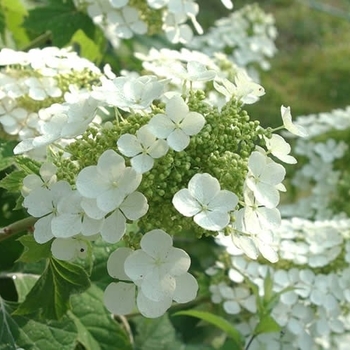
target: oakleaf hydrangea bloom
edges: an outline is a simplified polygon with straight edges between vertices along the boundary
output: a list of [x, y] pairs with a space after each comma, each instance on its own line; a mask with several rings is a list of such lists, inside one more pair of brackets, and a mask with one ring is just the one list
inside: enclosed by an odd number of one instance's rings
[[166, 103], [165, 114], [156, 114], [150, 121], [148, 125], [150, 131], [157, 137], [161, 139], [165, 139], [171, 148], [179, 152], [185, 149], [189, 144], [190, 140], [190, 136], [195, 135], [202, 129], [205, 123], [205, 118], [199, 112], [190, 112], [188, 106], [180, 96], [174, 96]]
[[148, 171], [152, 168], [154, 164], [154, 160], [163, 156], [167, 153], [168, 149], [168, 145], [165, 140], [157, 139], [149, 130], [147, 124], [139, 129], [135, 135], [128, 134], [124, 134], [119, 138], [117, 143], [119, 151], [126, 156], [131, 157], [131, 164], [134, 169], [139, 173], [144, 173]]
[[210, 175], [211, 174], [197, 174], [193, 176], [188, 185], [188, 189], [183, 189], [177, 192], [173, 198], [173, 204], [178, 211], [183, 215], [187, 217], [192, 217], [197, 224], [203, 228], [212, 231], [217, 231], [222, 229], [228, 225], [230, 221], [230, 212], [234, 210], [238, 202], [237, 196], [232, 192], [225, 190], [221, 190], [219, 181]]
[[167, 309], [171, 306], [173, 300], [179, 303], [185, 303], [195, 298], [198, 288], [198, 284], [192, 275], [187, 272], [190, 265], [190, 259], [186, 252], [172, 246], [172, 239], [167, 233], [161, 230], [152, 230], [143, 236], [140, 243], [141, 249], [134, 251], [128, 248], [120, 248], [110, 255], [107, 266], [109, 274], [120, 281], [117, 283], [113, 282], [107, 287], [104, 298], [107, 308], [112, 312], [119, 314], [127, 314], [133, 311], [135, 307], [135, 298], [139, 310], [145, 317], [158, 317], [165, 313]]

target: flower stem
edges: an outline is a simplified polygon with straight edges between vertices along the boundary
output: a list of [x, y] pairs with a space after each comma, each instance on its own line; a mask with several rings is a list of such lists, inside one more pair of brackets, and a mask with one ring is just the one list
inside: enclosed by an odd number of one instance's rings
[[38, 218], [31, 217], [27, 217], [27, 218], [22, 219], [2, 228], [0, 228], [0, 242], [9, 238], [17, 234], [22, 232], [27, 231], [32, 228], [35, 223], [38, 219]]

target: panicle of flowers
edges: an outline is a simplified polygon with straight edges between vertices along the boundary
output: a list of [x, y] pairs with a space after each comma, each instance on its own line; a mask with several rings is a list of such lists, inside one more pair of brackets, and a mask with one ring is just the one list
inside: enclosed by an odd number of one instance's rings
[[[284, 167], [273, 160], [270, 155], [288, 160], [289, 147], [267, 144], [273, 135], [249, 117], [243, 107], [245, 103], [254, 103], [264, 92], [263, 87], [251, 81], [246, 73], [239, 70], [233, 84], [226, 78], [217, 78], [223, 75], [218, 66], [216, 71], [193, 59], [189, 59], [179, 84], [182, 88], [186, 82], [203, 82], [217, 80], [217, 92], [225, 97], [224, 104], [218, 106], [208, 102], [211, 90], [198, 90], [190, 84], [181, 92], [172, 89], [168, 79], [154, 75], [116, 77], [107, 67], [100, 77], [100, 85], [92, 86], [92, 91], [80, 90], [66, 94], [64, 103], [52, 105], [40, 111], [45, 121], [41, 135], [21, 141], [14, 151], [21, 153], [41, 146], [49, 147], [60, 139], [76, 138], [67, 144], [61, 144], [62, 152], [49, 151], [53, 164], [52, 169], [47, 165], [36, 172], [39, 180], [29, 175], [24, 179], [23, 204], [29, 214], [37, 219], [34, 229], [34, 238], [38, 244], [51, 244], [51, 252], [57, 259], [70, 260], [87, 255], [90, 246], [97, 238], [112, 244], [122, 242], [127, 246], [108, 262], [111, 274], [118, 279], [106, 290], [105, 301], [110, 312], [127, 313], [137, 310], [148, 317], [159, 317], [175, 302], [186, 302], [195, 298], [198, 287], [194, 277], [188, 273], [191, 258], [183, 251], [172, 247], [172, 238], [185, 231], [193, 238], [210, 235], [215, 236], [222, 231], [231, 235], [237, 250], [241, 249], [249, 256], [255, 259], [261, 254], [270, 261], [277, 261], [272, 231], [281, 223], [277, 207], [285, 171]], [[231, 310], [237, 310], [238, 304], [253, 311], [245, 288], [232, 295]], [[91, 122], [98, 107], [105, 107], [115, 113], [115, 120]], [[127, 242], [133, 232], [129, 226], [131, 222], [139, 238], [129, 247]], [[117, 305], [119, 298], [124, 298], [126, 292], [131, 296], [123, 307]], [[288, 128], [294, 130], [290, 115]]]
[[349, 232], [350, 224], [349, 219], [343, 219], [316, 221], [295, 218], [290, 220], [284, 219], [275, 234], [275, 248], [279, 256], [279, 260], [276, 264], [272, 265], [262, 261], [253, 261], [236, 249], [227, 236], [221, 235], [217, 236], [217, 243], [224, 247], [226, 254], [206, 271], [211, 280], [209, 289], [213, 303], [222, 305], [223, 310], [230, 315], [240, 312], [240, 317], [247, 319], [236, 325], [237, 329], [247, 336], [247, 343], [258, 321], [256, 314], [257, 296], [251, 288], [251, 282], [258, 287], [260, 297], [264, 296], [264, 282], [268, 275], [272, 277], [272, 292], [281, 293], [278, 303], [273, 307], [271, 314], [276, 321], [282, 328], [283, 336], [278, 333], [259, 335], [252, 345], [254, 349], [271, 348], [276, 344], [282, 344], [291, 348], [308, 349], [330, 349], [346, 347], [347, 342], [341, 334], [348, 329], [348, 308], [350, 285], [348, 262], [350, 258]]
[[328, 113], [323, 113], [298, 117], [297, 123], [307, 131], [308, 136], [303, 138], [299, 138], [295, 140], [293, 149], [295, 153], [301, 161], [299, 166], [291, 174], [290, 184], [293, 188], [297, 198], [290, 203], [282, 205], [281, 208], [283, 215], [289, 217], [296, 216], [308, 219], [324, 220], [339, 217], [349, 216], [350, 212], [347, 208], [348, 178], [348, 163], [347, 158], [348, 144], [346, 134], [350, 127], [350, 107], [343, 109], [337, 109]]
[[274, 56], [277, 51], [274, 41], [275, 41], [277, 34], [273, 16], [264, 12], [257, 3], [244, 6], [240, 9], [235, 11], [227, 17], [217, 20], [212, 28], [204, 35], [194, 37], [187, 45], [187, 47], [203, 52], [211, 56], [216, 52], [226, 52], [231, 60], [241, 67], [245, 68], [253, 75], [257, 74], [256, 67], [266, 70], [270, 68], [269, 59]]

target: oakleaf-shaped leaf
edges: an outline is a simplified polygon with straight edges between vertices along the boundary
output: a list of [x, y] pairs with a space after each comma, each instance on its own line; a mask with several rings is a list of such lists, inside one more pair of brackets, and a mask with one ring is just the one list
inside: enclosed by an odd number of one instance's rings
[[21, 242], [24, 247], [24, 250], [18, 261], [29, 263], [40, 261], [42, 259], [48, 258], [51, 257], [51, 241], [48, 242], [44, 244], [40, 244], [36, 242], [33, 235], [32, 234], [28, 234], [28, 235], [21, 236], [18, 240]]
[[78, 341], [84, 346], [86, 350], [103, 350], [116, 349], [131, 350], [132, 347], [126, 333], [117, 322], [115, 322], [103, 304], [103, 291], [93, 284], [86, 292], [79, 295], [74, 295], [71, 300], [72, 309], [68, 314], [71, 319], [75, 322], [78, 330]]
[[88, 37], [93, 38], [95, 27], [90, 17], [87, 15], [77, 10], [72, 0], [48, 0], [44, 6], [37, 6], [29, 11], [29, 15], [24, 22], [24, 27], [40, 35], [46, 32], [51, 32], [53, 45], [61, 47], [69, 43], [71, 38], [78, 29], [83, 30]]
[[86, 290], [90, 285], [89, 277], [85, 270], [80, 266], [64, 261], [51, 258], [48, 262], [46, 269], [28, 294], [25, 300], [18, 308], [14, 314], [19, 315], [26, 315], [34, 313], [45, 319], [59, 319], [66, 313], [70, 306], [70, 296], [74, 293], [80, 293]]
[[41, 322], [32, 318], [32, 317], [29, 318], [12, 314], [17, 304], [3, 300], [0, 296], [0, 349], [16, 349], [20, 347], [27, 350], [71, 350], [75, 348], [77, 334], [74, 322], [65, 316], [59, 321], [45, 321]]

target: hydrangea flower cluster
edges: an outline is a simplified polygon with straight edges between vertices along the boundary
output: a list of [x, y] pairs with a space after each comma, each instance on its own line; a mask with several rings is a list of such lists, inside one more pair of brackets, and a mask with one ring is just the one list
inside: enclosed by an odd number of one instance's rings
[[[280, 296], [278, 303], [273, 306], [271, 314], [282, 328], [282, 333], [271, 333], [259, 335], [251, 345], [251, 349], [272, 349], [276, 347], [305, 349], [345, 349], [348, 345], [348, 338], [343, 334], [349, 330], [348, 306], [350, 285], [349, 278], [349, 231], [350, 219], [315, 221], [295, 218], [290, 220], [282, 220], [280, 227], [276, 232], [276, 245], [279, 261], [273, 265], [247, 259], [243, 252], [238, 250], [226, 236], [221, 235], [217, 237], [217, 242], [225, 248], [225, 252], [220, 260], [206, 271], [211, 280], [210, 287], [212, 303], [220, 304], [227, 314], [235, 315], [240, 313], [240, 319], [247, 319], [236, 326], [246, 336], [248, 341], [258, 320], [256, 316], [257, 298], [265, 295], [265, 283], [268, 273], [272, 281], [272, 292], [278, 293], [284, 290]], [[258, 287], [258, 296], [251, 290], [251, 282]]]
[[[199, 11], [199, 5], [193, 0], [149, 0], [145, 1], [125, 0], [105, 0], [96, 2], [91, 0], [74, 0], [75, 5], [78, 9], [87, 13], [92, 19], [94, 23], [102, 29], [105, 35], [114, 47], [119, 47], [121, 39], [129, 39], [136, 35], [153, 34], [164, 32], [168, 40], [172, 43], [187, 43], [193, 39], [193, 31], [191, 27], [187, 22], [190, 21], [198, 34], [202, 34], [203, 30], [196, 18]], [[234, 4], [229, 0], [221, 0], [225, 7], [232, 9]]]
[[202, 36], [195, 36], [187, 45], [188, 48], [194, 49], [203, 52], [210, 56], [217, 52], [225, 52], [231, 60], [241, 67], [245, 67], [252, 74], [257, 74], [257, 67], [266, 70], [270, 68], [269, 59], [275, 55], [277, 51], [274, 41], [275, 41], [277, 34], [273, 16], [264, 12], [257, 3], [248, 5], [232, 13], [227, 18], [222, 18], [216, 21], [213, 27]]
[[[42, 50], [32, 49], [27, 52], [17, 52], [10, 49], [3, 49], [0, 53], [0, 66], [6, 67], [0, 71], [0, 123], [6, 133], [24, 142], [21, 147], [23, 152], [46, 145], [60, 138], [71, 138], [84, 131], [84, 126], [91, 122], [95, 115], [96, 103], [91, 99], [87, 90], [91, 85], [101, 74], [100, 70], [92, 63], [67, 49], [60, 49], [53, 47], [47, 47]], [[49, 139], [41, 135], [50, 135]], [[79, 109], [81, 113], [74, 113]]]
[[301, 139], [296, 139], [294, 149], [295, 153], [301, 161], [299, 167], [294, 170], [290, 183], [296, 196], [292, 203], [280, 206], [284, 216], [289, 217], [297, 216], [303, 218], [320, 220], [333, 219], [336, 217], [342, 218], [349, 215], [350, 212], [347, 204], [348, 182], [349, 176], [347, 168], [348, 162], [347, 158], [348, 144], [346, 133], [350, 127], [350, 109], [348, 106], [345, 110], [337, 109], [331, 112], [299, 117], [297, 122], [307, 131], [308, 136]]
[[[28, 174], [23, 181], [23, 205], [31, 216], [37, 218], [34, 228], [34, 238], [38, 244], [50, 243], [52, 253], [57, 259], [70, 260], [86, 255], [95, 240], [100, 239], [111, 244], [119, 243], [124, 246], [111, 255], [108, 264], [108, 272], [117, 280], [108, 287], [105, 294], [105, 303], [110, 311], [124, 314], [137, 310], [147, 317], [157, 317], [165, 313], [173, 302], [184, 303], [194, 299], [199, 285], [189, 272], [190, 258], [183, 250], [171, 246], [178, 235], [187, 235], [193, 239], [224, 232], [232, 237], [235, 244], [255, 260], [261, 252], [269, 261], [277, 261], [272, 232], [281, 222], [277, 207], [286, 169], [271, 157], [292, 161], [284, 141], [275, 142], [270, 131], [262, 128], [257, 121], [252, 121], [243, 107], [245, 103], [255, 103], [264, 93], [263, 87], [252, 81], [244, 71], [238, 70], [232, 82], [196, 60], [194, 55], [183, 68], [182, 93], [173, 89], [168, 80], [153, 75], [117, 77], [108, 68], [99, 78], [99, 82], [91, 87], [91, 91], [80, 92], [81, 99], [72, 101], [70, 95], [65, 101], [46, 108], [46, 127], [41, 129], [41, 135], [22, 140], [15, 148], [15, 153], [20, 154], [45, 145], [51, 157], [35, 174]], [[195, 89], [188, 81], [210, 81], [217, 94], [221, 94], [226, 102], [219, 108], [208, 101], [209, 91]], [[99, 123], [91, 121], [99, 107], [115, 111], [115, 118]], [[292, 123], [289, 109], [286, 117], [282, 108], [282, 128], [298, 133], [299, 128]], [[127, 293], [130, 297], [125, 305], [119, 305], [120, 298], [124, 298]], [[60, 140], [76, 137], [68, 143], [56, 145]]]

